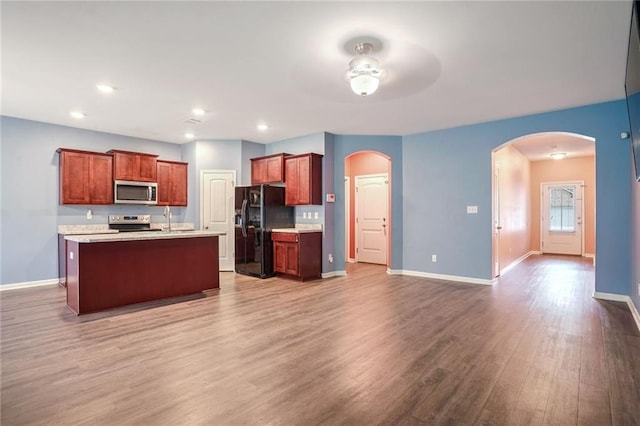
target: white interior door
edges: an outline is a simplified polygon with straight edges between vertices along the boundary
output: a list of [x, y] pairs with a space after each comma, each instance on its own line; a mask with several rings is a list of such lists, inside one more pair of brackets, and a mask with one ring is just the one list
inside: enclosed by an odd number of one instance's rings
[[350, 196], [350, 177], [345, 176], [344, 196], [345, 202], [345, 262], [350, 261], [350, 249], [349, 251], [350, 243]]
[[559, 182], [555, 183], [541, 183], [541, 222], [540, 226], [541, 244], [541, 249], [543, 253], [579, 255], [583, 254], [583, 223], [582, 182]]
[[235, 246], [234, 233], [234, 220], [235, 170], [223, 171], [201, 171], [201, 228], [224, 234], [219, 236], [219, 267], [221, 271], [234, 271], [234, 250]]
[[494, 169], [494, 205], [493, 209], [494, 213], [494, 234], [493, 249], [494, 269], [494, 277], [498, 277], [500, 274], [500, 239], [501, 235], [500, 206], [500, 180], [499, 167], [496, 165]]
[[355, 194], [356, 234], [356, 261], [380, 264], [387, 264], [387, 242], [389, 225], [388, 214], [388, 174], [355, 176], [356, 190]]

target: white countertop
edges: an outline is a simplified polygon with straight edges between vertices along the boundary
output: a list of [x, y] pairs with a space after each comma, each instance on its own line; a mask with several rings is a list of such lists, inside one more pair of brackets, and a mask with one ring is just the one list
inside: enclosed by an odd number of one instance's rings
[[142, 232], [132, 232], [112, 233], [73, 235], [64, 236], [66, 240], [82, 243], [105, 242], [127, 241], [165, 239], [205, 237], [225, 235], [223, 233], [208, 231], [174, 231], [170, 232], [154, 231], [144, 231]]
[[[58, 225], [58, 234], [67, 235], [82, 235], [105, 234], [117, 234], [119, 231], [115, 229], [109, 229], [109, 224], [84, 224], [82, 225]], [[194, 231], [194, 223], [189, 223], [177, 222], [171, 224], [172, 231]], [[160, 231], [166, 227], [166, 223], [158, 223], [154, 222], [150, 224], [151, 229], [155, 229]], [[144, 231], [148, 233], [153, 231]]]
[[284, 233], [301, 233], [318, 232], [322, 232], [322, 224], [296, 224], [296, 226], [292, 228], [276, 228], [272, 229], [272, 234], [273, 232]]

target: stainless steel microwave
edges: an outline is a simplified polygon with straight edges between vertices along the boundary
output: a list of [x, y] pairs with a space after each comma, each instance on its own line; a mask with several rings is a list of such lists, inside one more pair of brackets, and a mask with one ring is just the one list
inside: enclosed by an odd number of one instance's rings
[[157, 183], [153, 182], [142, 182], [130, 181], [114, 180], [114, 204], [132, 204], [153, 205], [157, 205]]

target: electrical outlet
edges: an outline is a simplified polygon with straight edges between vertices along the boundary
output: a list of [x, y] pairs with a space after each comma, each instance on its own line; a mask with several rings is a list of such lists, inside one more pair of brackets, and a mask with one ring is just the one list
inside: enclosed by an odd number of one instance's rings
[[478, 206], [467, 205], [467, 214], [477, 214], [478, 212]]
[[314, 212], [314, 219], [318, 219], [319, 217], [319, 216], [318, 212]]
[[328, 259], [330, 263], [333, 263], [333, 256], [330, 252], [328, 255]]
[[303, 219], [306, 219], [307, 217], [307, 212], [303, 212]]
[[431, 259], [433, 263], [436, 263], [437, 261], [437, 255], [433, 254]]
[[88, 209], [86, 214], [86, 218], [89, 220], [91, 220], [93, 216], [92, 214], [92, 210], [90, 209]]

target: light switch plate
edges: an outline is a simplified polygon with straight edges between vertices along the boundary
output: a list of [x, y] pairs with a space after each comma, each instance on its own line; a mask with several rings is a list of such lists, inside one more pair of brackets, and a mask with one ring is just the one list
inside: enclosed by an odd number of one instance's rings
[[478, 206], [467, 205], [467, 213], [470, 214], [477, 214], [478, 212]]

